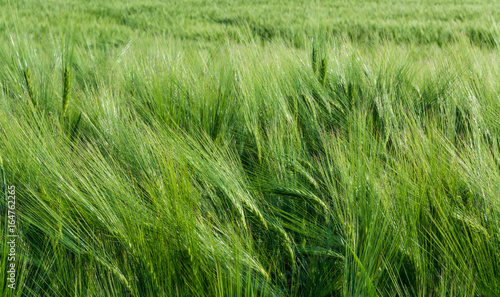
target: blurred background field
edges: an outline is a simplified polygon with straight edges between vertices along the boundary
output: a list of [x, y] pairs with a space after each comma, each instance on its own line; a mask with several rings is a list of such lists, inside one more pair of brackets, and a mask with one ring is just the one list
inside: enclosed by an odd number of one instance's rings
[[[124, 45], [132, 38], [157, 38], [174, 37], [182, 40], [212, 43], [253, 39], [266, 41], [280, 39], [295, 47], [303, 48], [313, 32], [319, 28], [329, 37], [342, 37], [352, 41], [369, 44], [387, 41], [403, 44], [443, 44], [465, 35], [476, 46], [493, 47], [497, 43], [500, 7], [496, 1], [289, 1], [146, 1], [142, 2], [122, 1], [54, 1], [22, 0], [18, 1], [2, 1], [2, 20], [0, 28], [3, 32], [12, 33], [13, 25], [17, 25], [19, 31], [43, 46], [60, 37], [66, 27], [73, 26], [84, 36], [77, 43], [87, 43], [93, 48], [103, 48]], [[11, 34], [2, 34], [3, 40]]]

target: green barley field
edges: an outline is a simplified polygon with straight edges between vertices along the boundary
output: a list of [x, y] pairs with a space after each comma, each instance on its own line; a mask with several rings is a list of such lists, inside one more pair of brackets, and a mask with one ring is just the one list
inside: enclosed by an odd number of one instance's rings
[[128, 296], [230, 296], [500, 296], [500, 3], [492, 0], [381, 1], [301, 0], [154, 0], [148, 1], [0, 0], [0, 296]]

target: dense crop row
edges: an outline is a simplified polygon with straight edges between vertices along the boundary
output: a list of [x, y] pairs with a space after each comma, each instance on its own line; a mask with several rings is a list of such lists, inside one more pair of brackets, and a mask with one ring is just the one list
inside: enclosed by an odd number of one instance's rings
[[[151, 2], [125, 5], [115, 1], [99, 5], [94, 0], [72, 6], [55, 1], [22, 1], [11, 15], [1, 12], [8, 21], [0, 51], [0, 187], [16, 185], [17, 289], [7, 289], [7, 206], [3, 198], [0, 204], [1, 259], [0, 288], [9, 296], [500, 296], [500, 54], [496, 45], [497, 32], [480, 13], [490, 10], [493, 24], [497, 11], [493, 4], [462, 4], [428, 3], [433, 9], [405, 2], [397, 4], [360, 2], [355, 4], [293, 3], [285, 7], [278, 3], [234, 2], [233, 6], [207, 1], [186, 1], [177, 6]], [[74, 19], [73, 32], [63, 34], [62, 20], [53, 19], [55, 13]], [[316, 17], [297, 24], [291, 21], [302, 12]], [[345, 11], [333, 22], [328, 22], [331, 11]], [[208, 30], [198, 42], [195, 30]], [[174, 31], [162, 34], [159, 27]], [[454, 9], [439, 10], [445, 4]]]

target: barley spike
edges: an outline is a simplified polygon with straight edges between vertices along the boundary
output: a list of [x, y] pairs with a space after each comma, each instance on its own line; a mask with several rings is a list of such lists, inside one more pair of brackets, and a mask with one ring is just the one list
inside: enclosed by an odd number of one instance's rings
[[67, 110], [69, 104], [71, 87], [71, 69], [67, 66], [64, 71], [64, 77], [63, 75], [64, 85], [63, 94], [63, 98], [62, 115], [64, 116]]
[[27, 89], [28, 89], [28, 94], [35, 110], [36, 110], [37, 106], [33, 84], [31, 78], [30, 73], [28, 68], [27, 67], [24, 71], [24, 77]]

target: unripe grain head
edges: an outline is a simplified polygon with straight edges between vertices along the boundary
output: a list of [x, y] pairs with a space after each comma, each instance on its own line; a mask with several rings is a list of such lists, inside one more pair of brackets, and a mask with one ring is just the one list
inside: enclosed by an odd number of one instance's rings
[[64, 116], [67, 110], [69, 104], [71, 87], [71, 69], [70, 67], [66, 67], [64, 71], [63, 77], [64, 87], [63, 92], [63, 96], [62, 115]]
[[30, 74], [29, 70], [27, 67], [24, 71], [24, 76], [25, 82], [28, 92], [28, 94], [32, 103], [34, 108], [36, 109], [37, 107], [37, 101], [36, 101], [34, 89]]

